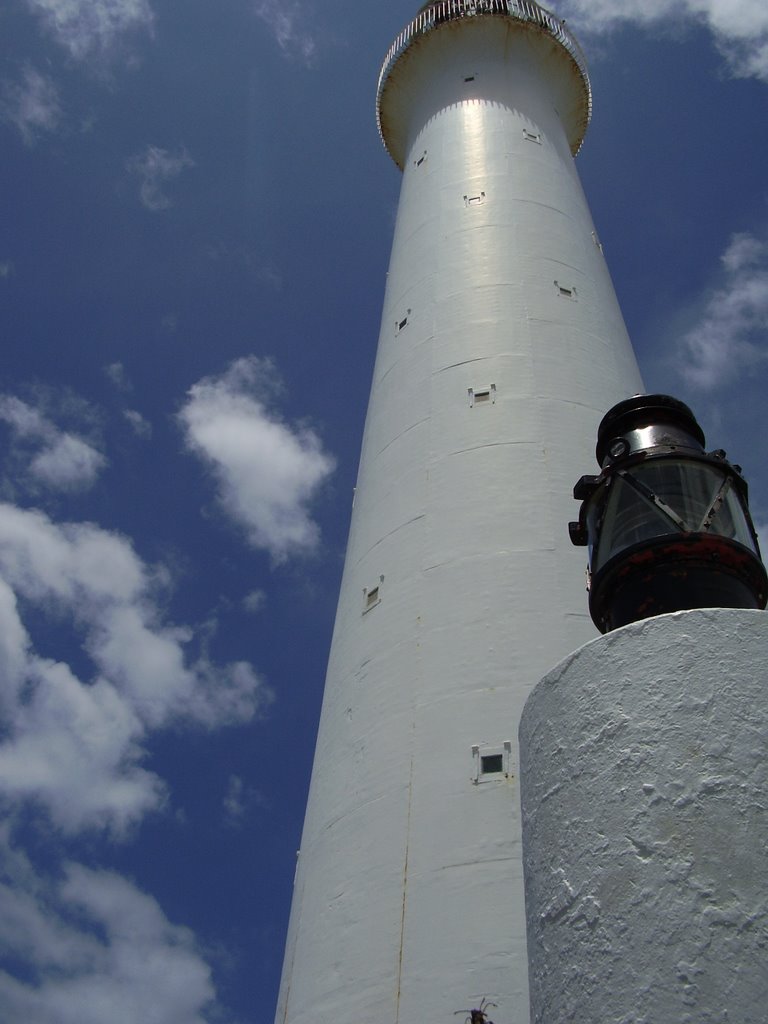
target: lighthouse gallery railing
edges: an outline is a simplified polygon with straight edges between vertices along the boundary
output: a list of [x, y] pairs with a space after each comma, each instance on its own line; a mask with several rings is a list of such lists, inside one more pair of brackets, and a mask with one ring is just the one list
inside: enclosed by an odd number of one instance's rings
[[591, 115], [591, 91], [586, 61], [580, 46], [563, 21], [555, 17], [551, 12], [528, 0], [438, 0], [421, 11], [399, 34], [388, 51], [383, 63], [377, 86], [377, 122], [381, 135], [380, 108], [379, 102], [384, 85], [395, 63], [415, 38], [430, 31], [438, 25], [453, 20], [488, 15], [498, 15], [509, 16], [541, 27], [563, 46], [577, 66], [586, 86], [588, 106], [587, 124]]

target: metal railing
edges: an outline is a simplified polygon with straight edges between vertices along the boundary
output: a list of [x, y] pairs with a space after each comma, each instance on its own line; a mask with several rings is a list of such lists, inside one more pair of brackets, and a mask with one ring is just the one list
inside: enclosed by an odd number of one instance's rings
[[400, 32], [387, 53], [380, 72], [377, 89], [377, 122], [380, 134], [383, 138], [380, 116], [380, 101], [383, 88], [396, 62], [416, 37], [427, 33], [440, 24], [454, 20], [487, 15], [500, 15], [535, 24], [546, 31], [563, 46], [577, 66], [585, 84], [587, 96], [587, 124], [591, 115], [592, 99], [586, 60], [580, 46], [563, 21], [544, 8], [529, 0], [437, 0], [421, 10], [417, 16]]

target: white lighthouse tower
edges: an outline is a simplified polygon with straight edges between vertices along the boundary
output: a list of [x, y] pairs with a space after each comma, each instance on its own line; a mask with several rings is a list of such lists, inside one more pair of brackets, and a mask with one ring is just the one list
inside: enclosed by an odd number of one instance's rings
[[580, 581], [584, 561], [567, 536], [575, 474], [590, 461], [595, 428], [607, 408], [642, 389], [639, 373], [573, 160], [587, 128], [592, 98], [585, 63], [576, 41], [561, 21], [531, 0], [442, 0], [424, 5], [387, 53], [379, 83], [377, 110], [382, 138], [403, 179], [352, 519], [293, 901], [277, 1022], [293, 1024], [450, 1024], [455, 1012], [484, 1006], [497, 1024], [525, 1024], [529, 1011], [516, 726], [529, 691], [550, 666], [594, 635]]

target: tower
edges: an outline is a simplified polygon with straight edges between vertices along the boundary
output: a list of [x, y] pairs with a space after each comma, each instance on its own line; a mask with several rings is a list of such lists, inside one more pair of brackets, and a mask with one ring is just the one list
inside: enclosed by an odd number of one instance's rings
[[526, 696], [549, 666], [594, 635], [579, 582], [583, 561], [568, 539], [574, 469], [586, 463], [597, 422], [609, 406], [641, 390], [640, 377], [574, 163], [589, 120], [591, 97], [585, 62], [568, 28], [531, 0], [442, 0], [425, 4], [391, 47], [380, 74], [376, 109], [382, 138], [403, 177], [374, 374], [293, 901], [277, 1020], [281, 1024], [401, 1024], [458, 1019], [452, 1013], [490, 1001], [497, 1024], [527, 1021], [528, 997], [516, 730]]

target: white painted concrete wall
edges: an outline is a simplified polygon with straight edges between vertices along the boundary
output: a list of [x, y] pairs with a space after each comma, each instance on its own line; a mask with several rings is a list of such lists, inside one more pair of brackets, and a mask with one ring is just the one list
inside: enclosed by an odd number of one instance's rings
[[711, 609], [676, 613], [632, 624], [589, 643], [540, 681], [527, 703], [520, 727], [525, 864], [533, 1021], [543, 1024], [570, 1021], [576, 1024], [765, 1024], [768, 1010], [768, 614], [758, 611]]
[[[557, 109], [575, 84], [571, 64], [546, 37], [529, 33], [514, 21], [488, 17], [440, 27], [405, 56], [387, 114], [406, 140], [403, 181], [355, 501], [297, 877], [277, 1021], [293, 1024], [408, 1024], [452, 1021], [455, 1010], [477, 1006], [484, 995], [497, 1003], [496, 1024], [520, 1024], [528, 1018], [528, 998], [517, 759], [517, 723], [527, 694], [548, 667], [594, 634], [584, 591], [584, 553], [570, 546], [566, 523], [574, 516], [573, 483], [593, 466], [595, 428], [608, 407], [643, 388]], [[474, 747], [503, 753], [508, 773], [476, 784]], [[496, 387], [488, 400], [471, 403], [468, 391]], [[379, 586], [379, 601], [367, 610], [367, 590]]]

